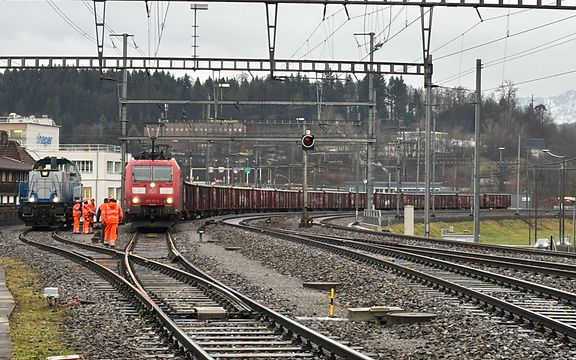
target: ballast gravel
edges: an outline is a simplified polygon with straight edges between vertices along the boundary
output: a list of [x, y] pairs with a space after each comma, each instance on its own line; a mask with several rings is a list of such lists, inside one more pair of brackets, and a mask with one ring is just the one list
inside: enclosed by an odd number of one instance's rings
[[[134, 329], [142, 329], [145, 325], [140, 317], [130, 316], [120, 311], [118, 304], [123, 300], [117, 298], [110, 293], [96, 289], [94, 283], [97, 277], [82, 269], [75, 263], [26, 244], [19, 240], [18, 236], [25, 228], [21, 226], [0, 229], [0, 257], [20, 259], [29, 266], [38, 271], [41, 285], [32, 289], [41, 295], [44, 287], [58, 287], [61, 306], [60, 311], [65, 311], [64, 321], [62, 325], [63, 341], [70, 347], [77, 350], [78, 354], [84, 359], [142, 359], [143, 355], [138, 349], [138, 343], [131, 340], [136, 336]], [[52, 243], [50, 232], [33, 232], [27, 236], [32, 240]], [[89, 242], [90, 235], [69, 235]]]
[[[221, 225], [211, 225], [206, 228], [202, 244], [198, 242], [195, 224], [180, 224], [181, 233], [174, 234], [180, 247], [186, 247], [186, 255], [202, 268], [225, 283], [238, 289], [269, 307], [286, 313], [318, 331], [335, 337], [378, 359], [571, 359], [576, 357], [576, 347], [544, 334], [533, 332], [481, 311], [470, 311], [471, 303], [466, 307], [457, 299], [433, 291], [389, 271], [354, 261], [332, 253], [258, 233], [248, 232]], [[434, 320], [426, 323], [385, 326], [369, 322], [347, 321], [347, 307], [396, 306], [409, 311], [434, 313], [440, 315]], [[327, 320], [329, 297], [327, 292], [310, 290], [303, 287], [301, 283], [309, 281], [328, 281], [341, 282], [342, 286], [336, 288], [335, 305], [335, 317], [342, 320]], [[269, 227], [298, 229], [299, 217], [272, 217]], [[239, 248], [232, 251], [224, 248]]]
[[[463, 307], [459, 300], [436, 292], [386, 270], [357, 262], [329, 252], [257, 233], [247, 232], [221, 225], [209, 225], [200, 244], [196, 230], [205, 222], [199, 220], [180, 224], [174, 236], [182, 253], [206, 271], [270, 308], [280, 311], [327, 335], [343, 341], [376, 359], [571, 359], [576, 358], [576, 348], [553, 337], [527, 330], [481, 311], [475, 312]], [[78, 271], [75, 264], [21, 243], [17, 237], [24, 227], [2, 228], [0, 235], [0, 256], [19, 258], [40, 272], [43, 286], [59, 286], [63, 300], [72, 300], [77, 294], [84, 302], [67, 310], [64, 328], [66, 342], [77, 349], [85, 359], [142, 359], [133, 341], [146, 325], [137, 318], [128, 316], [118, 309], [118, 299], [105, 296], [93, 286], [94, 278]], [[376, 306], [399, 306], [407, 311], [430, 312], [439, 315], [434, 321], [419, 324], [385, 326], [370, 322], [348, 321], [346, 308]], [[343, 283], [336, 288], [334, 319], [327, 319], [329, 299], [328, 292], [308, 289], [301, 286], [304, 281], [333, 281]], [[298, 229], [299, 217], [272, 218], [271, 227]], [[126, 238], [125, 229], [121, 227], [121, 238]], [[239, 247], [235, 250], [225, 250], [226, 247]]]

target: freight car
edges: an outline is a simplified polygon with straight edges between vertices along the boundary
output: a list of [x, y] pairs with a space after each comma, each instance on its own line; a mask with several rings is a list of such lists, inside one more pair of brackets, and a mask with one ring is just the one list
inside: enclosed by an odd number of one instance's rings
[[[416, 209], [424, 209], [424, 203], [425, 195], [422, 193], [402, 193], [399, 195], [392, 193], [376, 193], [374, 196], [374, 204], [376, 209], [381, 210], [396, 210], [398, 201], [400, 201], [397, 207], [402, 208], [406, 205], [412, 205]], [[435, 209], [446, 210], [459, 210], [470, 209], [473, 203], [473, 194], [465, 193], [438, 193], [430, 195], [430, 202]], [[511, 206], [511, 195], [499, 193], [484, 193], [480, 195], [480, 209], [505, 209]]]
[[[181, 171], [174, 160], [161, 160], [141, 159], [130, 161], [126, 173], [126, 193], [128, 205], [125, 212], [128, 221], [143, 221], [155, 222], [161, 220], [175, 221], [184, 218], [193, 218], [235, 213], [287, 211], [300, 211], [303, 206], [303, 193], [298, 190], [265, 189], [246, 187], [235, 187], [216, 185], [207, 185], [188, 182], [183, 182], [181, 189], [177, 180]], [[324, 210], [349, 211], [365, 208], [365, 193], [359, 193], [328, 191], [308, 191], [308, 211]], [[395, 210], [397, 206], [397, 199], [400, 199], [399, 207], [412, 204], [417, 209], [424, 209], [424, 193], [403, 193], [399, 195], [387, 193], [375, 193], [374, 198], [375, 208], [381, 210]], [[435, 209], [469, 209], [472, 201], [472, 194], [450, 193], [442, 193], [433, 195]], [[510, 194], [481, 194], [481, 208], [506, 208], [510, 206]], [[154, 168], [158, 166], [167, 167], [162, 171], [163, 181], [156, 177]]]
[[29, 173], [28, 180], [19, 182], [18, 189], [19, 204], [18, 209], [18, 217], [27, 225], [35, 228], [57, 226], [62, 227], [69, 226], [72, 222], [72, 207], [75, 199], [80, 199], [82, 195], [82, 188], [81, 177], [73, 162], [64, 158], [46, 157], [37, 161]]
[[[184, 182], [184, 212], [189, 217], [202, 217], [222, 214], [252, 212], [291, 211], [298, 211], [302, 209], [303, 203], [302, 191], [294, 190], [264, 189], [241, 187], [233, 187], [206, 185]], [[308, 209], [312, 211], [321, 210], [354, 210], [356, 205], [356, 194], [330, 191], [308, 191]], [[365, 204], [364, 196], [359, 196], [359, 209], [364, 208]]]
[[182, 184], [179, 164], [172, 158], [168, 158], [164, 153], [144, 153], [129, 161], [126, 167], [125, 175], [126, 207], [124, 211], [125, 220], [133, 223], [152, 224], [156, 226], [168, 226], [181, 218], [182, 204]]

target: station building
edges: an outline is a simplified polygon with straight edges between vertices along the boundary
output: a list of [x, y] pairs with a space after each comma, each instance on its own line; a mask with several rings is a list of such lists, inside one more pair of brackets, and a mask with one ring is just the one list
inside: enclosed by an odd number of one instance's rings
[[[96, 199], [97, 204], [101, 202], [103, 198], [112, 195], [117, 198], [120, 196], [122, 167], [121, 158], [121, 147], [116, 145], [94, 144], [60, 144], [60, 128], [53, 120], [45, 115], [39, 118], [34, 116], [22, 116], [12, 113], [7, 117], [0, 117], [0, 130], [6, 131], [9, 139], [19, 143], [35, 160], [49, 156], [55, 156], [61, 158], [67, 158], [75, 164], [82, 177], [83, 189], [83, 197]], [[126, 154], [126, 159], [130, 158], [131, 154]]]

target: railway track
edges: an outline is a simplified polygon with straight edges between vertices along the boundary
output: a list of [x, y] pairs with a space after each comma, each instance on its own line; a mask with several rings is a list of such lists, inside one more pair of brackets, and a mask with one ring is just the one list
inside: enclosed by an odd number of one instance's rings
[[[443, 247], [452, 249], [475, 250], [481, 251], [492, 254], [497, 253], [518, 256], [522, 255], [531, 256], [540, 256], [544, 258], [553, 259], [550, 261], [567, 261], [571, 262], [576, 261], [576, 252], [556, 251], [547, 251], [531, 248], [505, 246], [499, 245], [459, 242], [434, 238], [430, 238], [393, 233], [376, 231], [340, 225], [332, 223], [333, 220], [348, 217], [343, 215], [328, 215], [315, 218], [313, 225], [336, 230], [342, 230], [352, 233], [363, 234], [380, 239], [389, 243], [395, 243], [404, 245], [411, 244], [416, 244], [420, 246], [436, 247]], [[496, 215], [494, 218], [503, 218]], [[504, 216], [505, 219], [510, 216]]]
[[[413, 253], [406, 249], [367, 243], [362, 241], [325, 236], [318, 236], [299, 232], [261, 227], [256, 228], [246, 225], [247, 222], [237, 218], [224, 223], [245, 229], [264, 233], [289, 240], [319, 247], [361, 261], [390, 269], [402, 276], [412, 278], [429, 286], [472, 302], [530, 328], [551, 332], [568, 339], [576, 340], [576, 295], [572, 293], [507, 276], [494, 273], [421, 254]], [[443, 257], [456, 256], [452, 254]], [[521, 263], [515, 266], [522, 267]]]
[[[168, 233], [164, 242], [158, 238], [149, 238], [135, 234], [123, 250], [108, 249], [101, 246], [73, 241], [57, 235], [52, 235], [61, 245], [54, 245], [32, 241], [23, 232], [20, 239], [34, 246], [59, 254], [87, 267], [94, 272], [103, 277], [141, 312], [152, 314], [164, 337], [169, 339], [181, 356], [200, 359], [235, 358], [323, 358], [370, 359], [370, 357], [341, 344], [259, 304], [214, 280], [183, 258], [174, 245]], [[187, 270], [175, 268], [168, 263], [176, 263]], [[116, 269], [109, 269], [110, 264]]]
[[[347, 241], [351, 244], [355, 243], [371, 245], [375, 250], [380, 249], [398, 249], [415, 254], [451, 261], [457, 261], [462, 263], [477, 264], [481, 265], [533, 273], [567, 278], [572, 279], [576, 278], [576, 265], [562, 262], [538, 260], [533, 259], [471, 252], [455, 250], [448, 248], [431, 248], [423, 246], [412, 245], [386, 240], [357, 239], [339, 236], [338, 237], [314, 234], [307, 234], [308, 237], [321, 241], [324, 240], [329, 241], [333, 239], [337, 239]], [[461, 244], [452, 242], [450, 245], [459, 248]], [[295, 233], [293, 232], [287, 231], [287, 233]], [[562, 253], [561, 257], [565, 257]]]

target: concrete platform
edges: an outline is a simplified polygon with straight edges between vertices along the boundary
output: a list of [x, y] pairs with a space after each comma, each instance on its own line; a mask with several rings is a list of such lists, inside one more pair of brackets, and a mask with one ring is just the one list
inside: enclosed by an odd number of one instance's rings
[[6, 287], [5, 274], [4, 268], [0, 267], [0, 360], [7, 360], [11, 358], [12, 345], [8, 317], [11, 313], [15, 305], [13, 297]]

